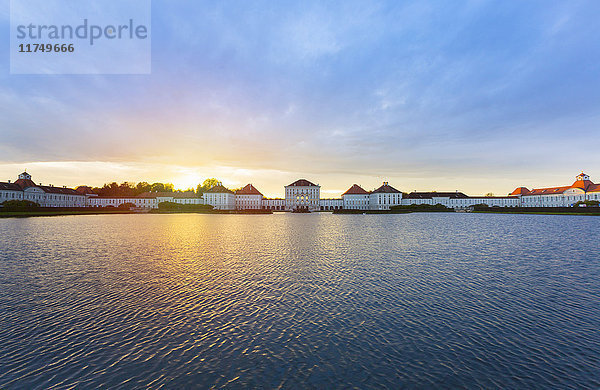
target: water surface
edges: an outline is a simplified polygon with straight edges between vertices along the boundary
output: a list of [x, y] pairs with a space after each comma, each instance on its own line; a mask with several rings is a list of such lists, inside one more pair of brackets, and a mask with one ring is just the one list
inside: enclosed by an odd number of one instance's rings
[[0, 219], [0, 388], [272, 388], [600, 388], [600, 270], [598, 217], [572, 216], [463, 214], [335, 215], [320, 213], [308, 215], [114, 215], [11, 219]]

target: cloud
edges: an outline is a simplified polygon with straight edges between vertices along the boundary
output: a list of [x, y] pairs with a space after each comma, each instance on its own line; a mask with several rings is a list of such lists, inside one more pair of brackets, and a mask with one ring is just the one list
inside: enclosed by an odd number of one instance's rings
[[151, 76], [48, 76], [30, 77], [0, 76], [0, 135], [3, 139], [0, 160], [9, 163], [73, 161], [118, 163], [128, 167], [144, 164], [193, 170], [199, 167], [229, 167], [216, 172], [238, 178], [244, 169], [254, 173], [274, 170], [290, 181], [294, 175], [313, 175], [331, 180], [331, 188], [344, 188], [354, 175], [375, 186], [367, 177], [404, 179], [409, 187], [419, 186], [419, 176], [434, 178], [441, 186], [447, 178], [467, 182], [475, 171], [482, 185], [496, 186], [498, 175], [516, 181], [530, 169], [555, 172], [561, 177], [598, 161], [591, 155], [573, 160], [565, 150], [572, 140], [571, 129], [576, 129], [589, 148], [597, 148], [600, 141], [597, 131], [600, 112], [600, 81], [597, 76], [599, 25], [592, 20], [600, 7], [593, 1], [570, 3], [473, 1], [457, 4], [440, 1], [420, 2], [280, 2], [220, 3], [155, 0], [153, 6], [153, 72]]

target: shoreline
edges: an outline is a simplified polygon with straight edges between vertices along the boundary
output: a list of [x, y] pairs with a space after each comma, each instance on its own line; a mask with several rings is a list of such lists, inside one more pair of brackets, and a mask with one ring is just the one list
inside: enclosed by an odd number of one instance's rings
[[[95, 215], [140, 215], [151, 214], [155, 215], [164, 214], [205, 214], [228, 215], [271, 215], [276, 213], [270, 210], [254, 210], [250, 211], [234, 210], [173, 210], [166, 211], [152, 210], [148, 211], [114, 210], [44, 210], [40, 211], [0, 211], [0, 219], [5, 218], [51, 217], [56, 216]], [[572, 212], [558, 211], [554, 212], [550, 211], [520, 211], [506, 210], [508, 211], [497, 210], [491, 211], [475, 210], [468, 213], [489, 214], [541, 215], [591, 216], [600, 216], [600, 212]], [[319, 211], [314, 213], [330, 213], [334, 215], [379, 215], [400, 214], [423, 213], [440, 213], [440, 211], [420, 210], [336, 210], [334, 211]], [[280, 212], [283, 213], [292, 213], [290, 212]]]
[[533, 211], [472, 211], [472, 213], [493, 214], [504, 214], [535, 215], [563, 215], [584, 216], [600, 216], [600, 212], [555, 212]]
[[86, 211], [82, 210], [80, 211], [8, 211], [6, 212], [0, 211], [0, 218], [15, 218], [38, 217], [67, 216], [72, 215], [90, 215], [113, 214], [140, 214], [134, 211], [126, 210], [110, 210]]
[[274, 213], [269, 210], [254, 210], [250, 211], [234, 210], [172, 210], [165, 211], [155, 210], [136, 211], [128, 210], [108, 210], [104, 209], [98, 210], [93, 210], [88, 209], [84, 210], [38, 210], [16, 211], [0, 211], [0, 218], [17, 218], [40, 217], [65, 216], [80, 215], [107, 215], [120, 214], [135, 215], [158, 214], [227, 214], [250, 215], [269, 215]]

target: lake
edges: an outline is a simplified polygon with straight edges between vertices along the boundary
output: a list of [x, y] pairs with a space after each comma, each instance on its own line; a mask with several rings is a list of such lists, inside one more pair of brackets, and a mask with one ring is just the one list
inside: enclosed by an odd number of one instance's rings
[[269, 388], [600, 388], [600, 217], [577, 216], [420, 213], [401, 215], [377, 215], [287, 214], [267, 215], [111, 215], [0, 219], [0, 388]]

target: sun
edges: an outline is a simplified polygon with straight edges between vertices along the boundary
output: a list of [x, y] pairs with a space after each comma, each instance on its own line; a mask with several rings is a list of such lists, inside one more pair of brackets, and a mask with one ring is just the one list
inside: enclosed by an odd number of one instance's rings
[[199, 175], [190, 173], [176, 177], [173, 182], [174, 188], [177, 190], [186, 190], [192, 188], [196, 188], [198, 184], [201, 184], [202, 180]]

